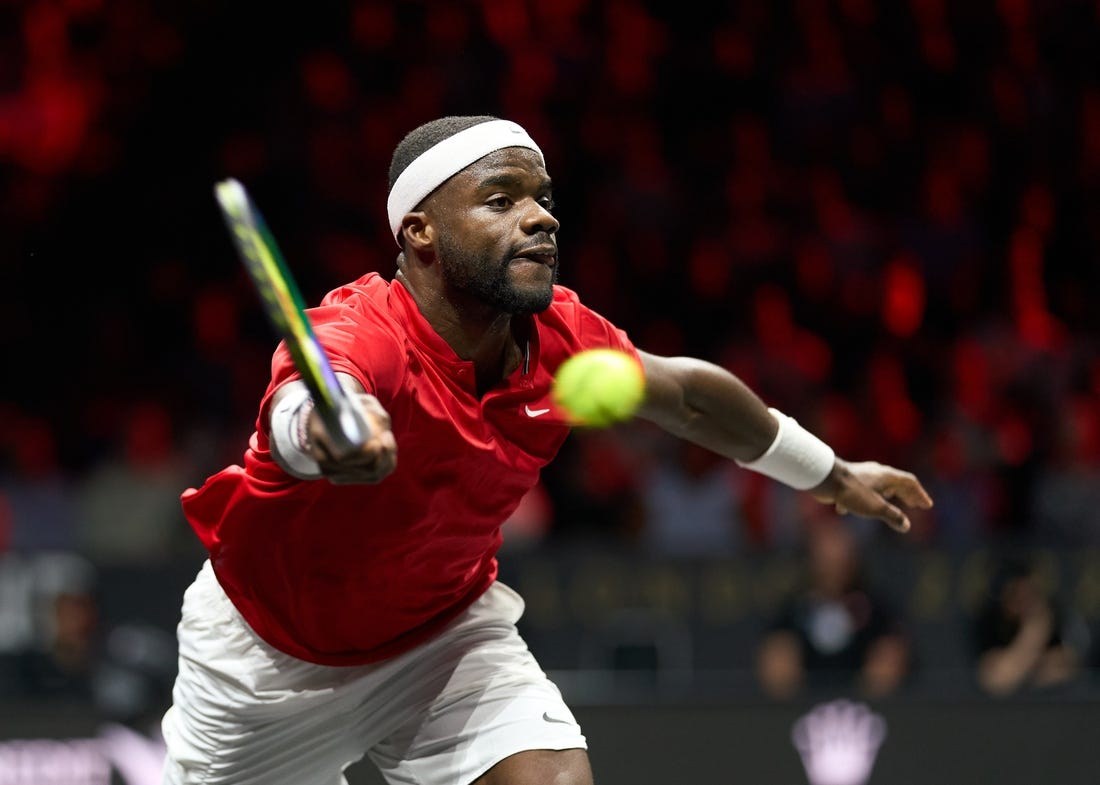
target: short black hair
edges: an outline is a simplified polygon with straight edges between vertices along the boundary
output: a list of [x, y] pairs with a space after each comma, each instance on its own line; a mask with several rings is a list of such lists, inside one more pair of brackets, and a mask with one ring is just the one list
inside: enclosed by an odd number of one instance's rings
[[479, 124], [501, 119], [490, 115], [477, 116], [447, 116], [422, 124], [408, 133], [395, 148], [389, 170], [388, 191], [392, 189], [398, 177], [414, 160], [426, 151], [440, 142], [466, 129]]

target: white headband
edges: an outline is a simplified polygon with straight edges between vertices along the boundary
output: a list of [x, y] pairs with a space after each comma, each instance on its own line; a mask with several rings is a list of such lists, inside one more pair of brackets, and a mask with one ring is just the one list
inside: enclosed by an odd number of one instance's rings
[[447, 179], [489, 153], [508, 147], [523, 147], [533, 150], [542, 156], [541, 150], [522, 127], [513, 122], [505, 120], [492, 120], [472, 126], [443, 140], [427, 150], [411, 162], [397, 178], [389, 194], [387, 202], [388, 216], [392, 232], [399, 246], [402, 218]]

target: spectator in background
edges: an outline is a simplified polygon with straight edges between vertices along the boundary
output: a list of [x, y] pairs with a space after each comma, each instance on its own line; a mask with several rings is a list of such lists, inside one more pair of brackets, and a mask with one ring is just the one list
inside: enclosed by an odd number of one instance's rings
[[1037, 536], [1043, 544], [1067, 547], [1100, 546], [1100, 407], [1093, 396], [1079, 394], [1069, 399], [1057, 410], [1057, 420], [1050, 457], [1038, 471], [1032, 511]]
[[93, 681], [93, 698], [100, 717], [148, 736], [157, 737], [160, 732], [160, 721], [164, 712], [171, 704], [171, 692], [177, 669], [177, 647], [173, 632], [146, 623], [133, 622], [114, 625], [103, 637], [102, 653]]
[[84, 479], [80, 487], [79, 500], [84, 524], [80, 533], [80, 549], [99, 567], [166, 563], [193, 547], [178, 501], [179, 489], [185, 486], [188, 466], [175, 446], [171, 419], [165, 407], [155, 402], [144, 402], [133, 406], [126, 413], [118, 452], [99, 463]]
[[28, 553], [71, 549], [74, 545], [78, 516], [73, 483], [61, 465], [55, 430], [45, 418], [22, 414], [17, 410], [0, 407], [0, 419], [7, 424], [0, 449], [0, 554], [6, 551]]
[[640, 493], [643, 511], [642, 542], [647, 549], [662, 556], [680, 557], [729, 556], [744, 550], [746, 525], [741, 510], [741, 482], [745, 473], [713, 452], [687, 442], [678, 442], [658, 447], [655, 464], [642, 478]]
[[91, 701], [93, 694], [93, 682], [100, 655], [98, 602], [95, 593], [97, 574], [93, 566], [84, 558], [72, 553], [42, 553], [34, 562], [32, 603], [36, 641], [10, 658], [10, 674], [1, 680], [6, 691], [18, 697]]
[[1052, 688], [1068, 684], [1079, 674], [1087, 647], [1087, 632], [1083, 624], [1059, 607], [1045, 592], [1034, 566], [1025, 559], [1007, 558], [997, 567], [987, 602], [975, 619], [973, 632], [977, 657], [976, 677], [983, 690], [995, 696], [1005, 696], [1032, 688]]
[[551, 536], [557, 543], [590, 545], [601, 544], [616, 544], [635, 540], [642, 527], [641, 507], [636, 486], [636, 457], [630, 454], [629, 447], [616, 429], [593, 429], [583, 432], [574, 432], [564, 443], [557, 462], [546, 466], [541, 476], [553, 505], [554, 515]]
[[901, 618], [874, 590], [865, 571], [859, 540], [851, 527], [831, 516], [810, 521], [806, 529], [806, 583], [787, 601], [761, 642], [757, 654], [757, 671], [760, 685], [769, 696], [779, 699], [793, 698], [804, 690], [855, 692], [866, 698], [879, 698], [897, 692], [911, 670], [910, 643]]

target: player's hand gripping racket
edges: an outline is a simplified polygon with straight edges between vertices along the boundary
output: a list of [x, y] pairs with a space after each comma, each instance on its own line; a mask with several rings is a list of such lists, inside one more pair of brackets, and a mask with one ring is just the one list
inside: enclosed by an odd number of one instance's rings
[[361, 447], [365, 440], [366, 427], [339, 382], [306, 314], [303, 299], [264, 220], [242, 184], [230, 178], [215, 184], [215, 195], [230, 233], [245, 267], [260, 296], [265, 311], [274, 328], [284, 341], [298, 371], [309, 389], [318, 412], [338, 448], [353, 450]]

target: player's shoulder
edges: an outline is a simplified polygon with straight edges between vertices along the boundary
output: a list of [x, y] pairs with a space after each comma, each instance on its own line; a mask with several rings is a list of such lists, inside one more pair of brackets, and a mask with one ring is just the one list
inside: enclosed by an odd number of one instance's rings
[[[329, 334], [329, 341], [350, 340], [353, 336], [368, 337], [376, 350], [381, 350], [385, 345], [392, 344], [399, 353], [403, 331], [393, 312], [390, 301], [391, 282], [376, 272], [370, 272], [355, 280], [332, 290], [325, 296], [319, 306], [310, 311], [316, 325], [324, 327]], [[389, 341], [380, 340], [384, 335]]]
[[327, 293], [323, 299], [321, 305], [349, 305], [353, 307], [376, 307], [383, 306], [388, 298], [391, 282], [376, 272], [371, 271], [365, 274], [356, 280], [345, 284], [334, 289]]
[[367, 389], [382, 397], [398, 387], [405, 370], [406, 332], [391, 302], [392, 282], [374, 271], [329, 292], [314, 311], [318, 334], [326, 348], [348, 362], [350, 367], [358, 370]]
[[631, 345], [626, 333], [607, 318], [592, 308], [583, 303], [578, 293], [566, 286], [555, 285], [551, 305], [537, 316], [543, 346], [548, 349], [553, 342], [559, 344], [571, 353], [583, 348], [606, 347], [624, 348]]
[[550, 307], [538, 315], [541, 322], [552, 324], [560, 324], [576, 326], [592, 320], [596, 320], [602, 322], [607, 321], [604, 316], [583, 302], [578, 293], [571, 288], [555, 283], [553, 290], [553, 297]]
[[363, 326], [372, 325], [374, 329], [397, 334], [399, 332], [391, 300], [391, 292], [394, 283], [376, 272], [368, 272], [356, 280], [345, 284], [329, 292], [323, 299], [319, 308], [340, 314], [339, 319], [356, 323]]

